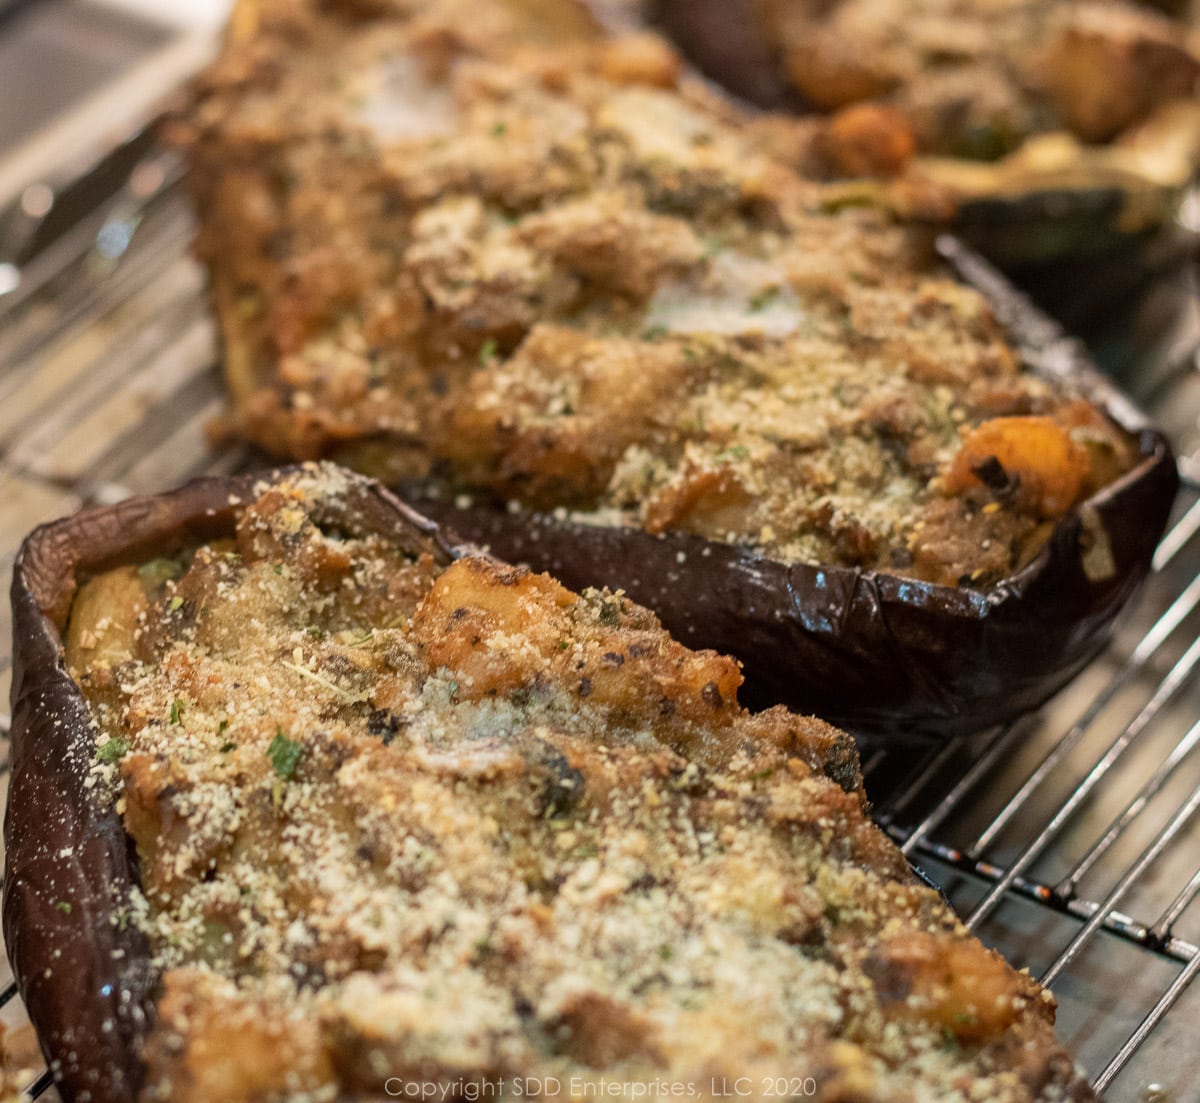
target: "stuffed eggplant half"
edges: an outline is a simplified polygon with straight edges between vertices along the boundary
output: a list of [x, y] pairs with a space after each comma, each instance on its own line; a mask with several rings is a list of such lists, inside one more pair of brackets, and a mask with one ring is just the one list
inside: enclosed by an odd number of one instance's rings
[[705, 73], [753, 104], [805, 114], [815, 129], [803, 156], [809, 171], [845, 178], [879, 177], [910, 169], [943, 186], [954, 199], [956, 231], [1008, 268], [1123, 250], [1127, 255], [1171, 222], [1200, 162], [1200, 57], [1195, 33], [1184, 23], [1119, 0], [987, 0], [840, 0], [831, 4], [772, 0], [648, 0], [625, 10], [662, 28]]
[[[918, 558], [864, 569], [826, 552], [825, 562], [796, 561], [694, 532], [648, 530], [631, 523], [598, 525], [586, 514], [474, 507], [466, 500], [424, 500], [421, 508], [463, 536], [511, 560], [554, 573], [571, 585], [605, 585], [624, 589], [636, 600], [655, 609], [668, 629], [686, 642], [736, 654], [745, 662], [744, 700], [753, 708], [781, 702], [831, 718], [863, 737], [915, 743], [987, 729], [1037, 707], [1081, 669], [1104, 645], [1116, 616], [1143, 580], [1178, 487], [1174, 460], [1167, 442], [1117, 390], [1089, 366], [1086, 355], [979, 258], [949, 239], [941, 248], [966, 280], [982, 290], [1010, 332], [1023, 334], [1018, 355], [1040, 377], [1063, 381], [1125, 432], [1137, 458], [1113, 481], [1087, 492], [1067, 513], [1041, 523], [1022, 558], [1012, 560], [984, 587], [968, 576], [915, 577]], [[994, 536], [971, 525], [1000, 514], [1008, 497], [1045, 479], [1057, 447], [1044, 419], [1030, 417], [987, 420], [966, 440], [955, 462], [969, 464], [979, 495], [942, 530], [917, 523], [912, 547], [955, 553], [965, 545], [984, 552]]]
[[971, 937], [868, 817], [852, 739], [825, 724], [777, 708], [753, 715], [738, 706], [735, 660], [675, 643], [652, 614], [616, 592], [573, 592], [555, 581], [454, 546], [384, 490], [329, 464], [213, 481], [47, 525], [27, 540], [15, 568], [14, 770], [5, 827], [4, 931], [15, 975], [67, 1103], [383, 1101], [416, 1082], [428, 1098], [584, 1098], [617, 1084], [655, 1098], [719, 1098], [723, 1082], [826, 1099], [1026, 1102], [1093, 1098], [1053, 1036], [1053, 997]]
[[462, 508], [452, 525], [512, 558], [558, 569], [573, 585], [606, 582], [653, 606], [670, 629], [695, 646], [722, 645], [745, 662], [753, 701], [822, 710], [853, 727], [909, 735], [976, 729], [1036, 705], [1085, 662], [1146, 569], [1176, 482], [1168, 447], [1024, 313], [969, 286], [921, 235], [880, 206], [845, 205], [845, 193], [800, 176], [777, 151], [793, 120], [755, 121], [687, 78], [660, 39], [560, 32], [550, 54], [527, 27], [531, 4], [437, 0], [416, 16], [362, 5], [247, 4], [177, 136], [189, 146], [202, 225], [198, 248], [210, 267], [238, 433], [287, 458], [329, 457]]

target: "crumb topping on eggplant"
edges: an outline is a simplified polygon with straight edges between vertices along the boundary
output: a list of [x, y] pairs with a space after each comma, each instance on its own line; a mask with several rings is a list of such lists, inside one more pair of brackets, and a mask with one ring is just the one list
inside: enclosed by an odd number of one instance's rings
[[413, 9], [403, 4], [246, 3], [177, 138], [190, 147], [202, 221], [198, 250], [211, 267], [238, 429], [269, 451], [298, 458], [335, 457], [392, 482], [418, 478], [448, 494], [525, 509], [561, 509], [593, 522], [687, 531], [790, 561], [872, 567], [937, 582], [985, 587], [1028, 561], [1066, 510], [1134, 464], [1132, 443], [1091, 405], [1027, 372], [982, 298], [933, 265], [919, 234], [798, 175], [779, 154], [783, 131], [803, 142], [805, 124], [778, 118], [770, 143], [731, 106], [681, 75], [675, 55], [655, 36], [602, 37], [574, 5], [438, 0]]
[[989, 161], [1010, 154], [1035, 135], [1059, 131], [1085, 143], [1105, 143], [1131, 131], [1170, 103], [1195, 97], [1200, 64], [1186, 25], [1122, 0], [843, 0], [834, 1], [750, 0], [743, 13], [765, 34], [787, 80], [812, 108], [844, 112], [826, 137], [828, 152], [866, 158], [859, 132], [870, 129], [872, 116], [860, 109], [869, 103], [876, 112], [875, 127], [889, 126], [890, 145], [956, 158]]
[[814, 1082], [825, 1099], [938, 1101], [1089, 1098], [1053, 1037], [1053, 998], [969, 936], [936, 894], [915, 881], [899, 852], [868, 819], [852, 740], [825, 724], [776, 709], [752, 716], [737, 706], [738, 666], [731, 658], [685, 649], [619, 592], [572, 593], [550, 578], [471, 556], [443, 568], [355, 525], [338, 505], [350, 476], [323, 466], [268, 487], [241, 508], [235, 536], [98, 575], [80, 587], [67, 628], [66, 661], [94, 711], [96, 799], [115, 799], [138, 852], [144, 898], [121, 919], [145, 927], [162, 980], [143, 1100], [362, 1100], [391, 1097], [396, 1082], [499, 1084], [513, 1097], [513, 1077], [558, 1078], [578, 1098], [602, 1083], [689, 1084], [691, 1098], [712, 1098], [723, 1077]]

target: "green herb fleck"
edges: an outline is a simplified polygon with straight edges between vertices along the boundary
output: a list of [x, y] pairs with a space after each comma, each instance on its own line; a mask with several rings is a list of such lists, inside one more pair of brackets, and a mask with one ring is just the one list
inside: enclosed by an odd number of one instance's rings
[[174, 560], [163, 558], [157, 558], [147, 561], [138, 568], [138, 574], [143, 583], [150, 587], [157, 587], [179, 576], [179, 567]]
[[96, 756], [97, 760], [103, 763], [114, 763], [123, 758], [130, 748], [129, 740], [121, 737], [113, 737], [97, 749]]
[[508, 131], [507, 123], [499, 122], [492, 127], [492, 136], [498, 138], [502, 138], [506, 136]]
[[662, 961], [670, 961], [673, 957], [673, 949], [670, 945], [664, 944], [659, 947], [659, 956]]
[[509, 693], [509, 699], [512, 704], [517, 707], [522, 707], [528, 704], [532, 697], [531, 690], [527, 687], [518, 687]]
[[221, 735], [228, 729], [229, 723], [227, 719], [223, 719], [219, 722], [216, 735]]
[[276, 575], [283, 575], [283, 565], [280, 563], [276, 563], [273, 568]]
[[488, 337], [480, 348], [479, 359], [481, 366], [490, 368], [497, 358], [497, 345], [494, 339]]
[[305, 627], [305, 633], [311, 637], [319, 639], [324, 638], [325, 632], [323, 628], [313, 625]]
[[172, 702], [170, 709], [170, 723], [173, 725], [180, 725], [183, 711], [183, 703], [180, 698], [175, 698]]
[[716, 457], [719, 460], [744, 460], [749, 458], [750, 453], [748, 447], [741, 445], [735, 445], [718, 453]]
[[752, 775], [753, 780], [762, 780], [771, 777], [775, 771], [771, 768], [767, 768], [757, 772]]
[[458, 691], [459, 686], [457, 681], [451, 681], [448, 686], [448, 693], [451, 698], [455, 697]]
[[276, 733], [268, 747], [267, 753], [275, 773], [280, 779], [287, 781], [294, 777], [295, 771], [304, 750], [301, 744], [292, 740], [283, 734], [281, 727], [277, 726]]
[[182, 606], [185, 600], [180, 596], [177, 595], [172, 597], [169, 603], [169, 610], [172, 612], [178, 611]]
[[751, 297], [748, 304], [751, 311], [755, 313], [763, 311], [777, 299], [780, 293], [780, 289], [776, 284], [761, 289]]
[[652, 342], [661, 340], [668, 336], [670, 331], [665, 325], [658, 324], [649, 327], [643, 331], [642, 335], [643, 339]]
[[56, 908], [65, 914], [69, 915], [72, 911], [72, 905], [66, 901], [60, 901], [55, 904]]
[[605, 626], [614, 626], [619, 625], [621, 609], [619, 603], [615, 602], [603, 602], [600, 607], [598, 617], [600, 623]]
[[558, 650], [563, 651], [567, 650], [570, 646], [570, 642], [567, 640], [559, 640], [558, 643]]
[[952, 1052], [959, 1052], [962, 1048], [961, 1041], [955, 1033], [950, 1028], [943, 1028], [942, 1035], [942, 1048]]
[[220, 753], [225, 754], [229, 753], [237, 749], [238, 744], [236, 742], [228, 741], [223, 743], [219, 749]]

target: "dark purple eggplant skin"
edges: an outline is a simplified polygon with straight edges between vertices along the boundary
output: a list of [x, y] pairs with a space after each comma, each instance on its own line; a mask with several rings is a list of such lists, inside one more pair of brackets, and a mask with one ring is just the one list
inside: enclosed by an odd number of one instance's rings
[[[24, 543], [15, 564], [12, 587], [14, 622], [11, 758], [12, 772], [4, 829], [6, 850], [3, 896], [3, 930], [12, 971], [64, 1103], [134, 1103], [142, 1081], [141, 1046], [153, 1020], [156, 979], [144, 936], [118, 918], [131, 889], [139, 883], [135, 851], [111, 802], [84, 788], [95, 750], [86, 701], [64, 667], [62, 638], [77, 582], [90, 573], [179, 549], [189, 542], [232, 534], [237, 506], [263, 484], [276, 482], [292, 468], [235, 477], [198, 480], [170, 493], [91, 510], [37, 529]], [[340, 525], [387, 533], [417, 551], [429, 550], [444, 563], [460, 552], [443, 541], [437, 526], [414, 512], [377, 484], [361, 478], [346, 513], [330, 518]]]
[[[1136, 438], [1142, 458], [1135, 468], [1060, 520], [1048, 542], [1026, 567], [987, 590], [942, 586], [869, 570], [782, 562], [689, 534], [650, 535], [636, 528], [600, 527], [489, 508], [460, 510], [445, 502], [422, 502], [419, 507], [462, 538], [485, 546], [502, 558], [551, 573], [569, 587], [609, 586], [656, 611], [667, 629], [687, 646], [733, 654], [744, 663], [743, 703], [753, 708], [779, 704], [815, 714], [872, 741], [923, 743], [982, 731], [1034, 709], [1070, 680], [1105, 645], [1115, 618], [1147, 574], [1177, 491], [1178, 475], [1169, 444], [1116, 388], [1091, 367], [1085, 352], [980, 258], [949, 236], [938, 240], [938, 251], [964, 281], [982, 291], [1030, 368], [1042, 375], [1067, 380]], [[1113, 571], [1105, 577], [1089, 577], [1085, 552], [1099, 540], [1108, 543]]]
[[771, 110], [802, 109], [804, 103], [786, 79], [777, 53], [747, 0], [654, 0], [648, 5], [647, 15], [651, 24], [669, 38], [700, 72], [751, 105]]

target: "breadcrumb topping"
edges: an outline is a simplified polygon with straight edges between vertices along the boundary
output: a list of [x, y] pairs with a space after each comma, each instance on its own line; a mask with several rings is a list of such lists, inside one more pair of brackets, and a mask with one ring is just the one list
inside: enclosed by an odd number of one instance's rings
[[869, 820], [850, 737], [779, 708], [751, 716], [736, 704], [740, 674], [733, 659], [683, 648], [621, 593], [569, 591], [551, 579], [474, 556], [443, 564], [371, 529], [346, 506], [350, 475], [322, 466], [268, 485], [239, 511], [235, 534], [90, 579], [77, 595], [67, 632], [67, 663], [87, 696], [97, 725], [97, 799], [114, 799], [137, 848], [143, 893], [118, 920], [143, 926], [162, 980], [157, 1021], [146, 1047], [146, 1100], [361, 1100], [394, 1097], [397, 1083], [436, 1083], [455, 1099], [487, 1082], [503, 1097], [585, 1098], [603, 1085], [645, 1085], [642, 1098], [718, 1096], [720, 1082], [750, 1077], [755, 1098], [772, 1094], [766, 1083], [812, 1081], [824, 1099], [947, 1101], [1088, 1098], [1053, 1036], [1050, 996], [968, 935], [939, 897], [914, 879], [899, 852]]
[[[946, 584], [985, 587], [1026, 562], [1043, 544], [1056, 518], [1136, 462], [1134, 445], [1095, 408], [1027, 371], [984, 301], [933, 264], [922, 234], [801, 176], [781, 153], [780, 127], [804, 143], [804, 123], [775, 119], [772, 141], [728, 104], [683, 77], [671, 51], [654, 37], [604, 38], [571, 3], [531, 6], [440, 0], [419, 6], [259, 2], [252, 35], [233, 35], [177, 135], [190, 149], [203, 226], [197, 248], [211, 268], [238, 428], [268, 450], [298, 458], [332, 456], [390, 482], [421, 479], [426, 489], [527, 509], [566, 509], [589, 522], [691, 532], [785, 560], [879, 568]], [[1005, 457], [971, 446], [976, 429], [1007, 418]], [[1046, 423], [1057, 436], [1049, 453], [1042, 446]]]

